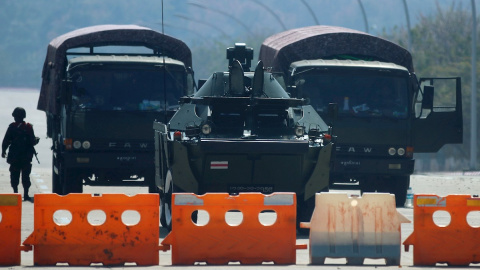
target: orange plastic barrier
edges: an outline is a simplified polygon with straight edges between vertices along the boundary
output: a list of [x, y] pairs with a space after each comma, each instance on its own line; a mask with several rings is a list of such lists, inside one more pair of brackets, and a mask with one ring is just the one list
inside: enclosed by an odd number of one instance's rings
[[317, 193], [315, 199], [315, 209], [310, 223], [302, 223], [301, 227], [310, 227], [310, 264], [324, 264], [326, 258], [346, 258], [349, 265], [362, 265], [365, 258], [384, 259], [387, 265], [399, 265], [401, 254], [401, 223], [409, 223], [410, 221], [398, 212], [395, 206], [395, 196], [387, 193], [364, 193], [362, 197], [351, 197], [343, 193]]
[[[449, 195], [445, 197], [440, 197], [436, 195], [424, 194], [418, 194], [414, 196], [414, 231], [404, 242], [405, 251], [408, 251], [410, 245], [414, 245], [413, 258], [413, 265], [432, 266], [438, 263], [446, 263], [453, 266], [465, 266], [471, 263], [480, 263], [480, 228], [470, 226], [467, 221], [467, 216], [470, 211], [480, 211], [480, 198], [467, 195]], [[444, 227], [437, 226], [434, 221], [434, 213], [438, 211], [446, 211], [451, 215], [450, 223]]]
[[[239, 262], [243, 264], [260, 264], [264, 262], [273, 262], [277, 264], [296, 264], [296, 248], [306, 248], [306, 246], [296, 246], [296, 193], [276, 193], [269, 195], [265, 195], [258, 193], [240, 193], [239, 195], [231, 196], [225, 193], [209, 193], [201, 196], [193, 194], [173, 194], [172, 217], [172, 230], [163, 241], [161, 245], [172, 246], [172, 265], [190, 265], [196, 262], [203, 262], [209, 264], [227, 264], [231, 262]], [[273, 214], [273, 210], [276, 214], [276, 220], [273, 224], [265, 225], [260, 222], [259, 217], [261, 212]], [[244, 217], [239, 224], [229, 225], [226, 219], [227, 212], [239, 214], [239, 210]], [[202, 223], [200, 214], [195, 224], [191, 216], [196, 210], [208, 213], [208, 222]]]
[[1, 194], [0, 197], [0, 266], [20, 265], [21, 261], [21, 253], [22, 248], [20, 244], [21, 240], [21, 228], [22, 206], [21, 194]]
[[122, 265], [126, 263], [135, 263], [139, 265], [159, 265], [159, 194], [139, 194], [131, 197], [123, 194], [105, 194], [101, 195], [81, 194], [71, 194], [64, 196], [53, 194], [36, 194], [34, 206], [34, 232], [24, 241], [24, 245], [34, 245], [34, 265], [49, 266], [59, 263], [67, 263], [72, 266], [85, 266], [94, 263], [101, 263], [105, 265]]

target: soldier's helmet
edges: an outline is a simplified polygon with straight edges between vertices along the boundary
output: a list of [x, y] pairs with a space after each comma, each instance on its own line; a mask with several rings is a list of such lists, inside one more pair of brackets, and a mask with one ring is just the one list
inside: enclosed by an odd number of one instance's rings
[[12, 113], [12, 116], [15, 118], [22, 118], [22, 119], [26, 118], [26, 112], [24, 108], [20, 107], [16, 107]]

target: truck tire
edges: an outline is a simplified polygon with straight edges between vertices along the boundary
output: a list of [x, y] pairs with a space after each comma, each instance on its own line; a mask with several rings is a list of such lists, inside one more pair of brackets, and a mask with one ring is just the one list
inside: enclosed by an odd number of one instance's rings
[[62, 194], [65, 195], [72, 193], [83, 193], [83, 188], [82, 179], [78, 177], [78, 174], [72, 169], [65, 168], [64, 164], [60, 162], [59, 167], [59, 177], [61, 181], [62, 185]]
[[361, 193], [370, 192], [381, 192], [390, 193], [395, 195], [395, 199], [396, 207], [403, 207], [406, 199], [407, 190], [410, 184], [410, 176], [409, 175], [405, 176], [384, 176], [368, 177], [360, 181]]
[[151, 193], [158, 194], [159, 192], [159, 190], [157, 186], [156, 187], [155, 178], [155, 174], [154, 172], [146, 175], [145, 174], [144, 180], [146, 183], [148, 187], [148, 192]]
[[406, 199], [408, 187], [410, 186], [410, 176], [408, 175], [406, 176], [399, 176], [393, 177], [391, 184], [390, 191], [390, 193], [395, 194], [396, 207], [404, 207]]
[[386, 191], [384, 180], [380, 177], [376, 176], [364, 176], [359, 182], [361, 193], [361, 194], [366, 193], [382, 192]]

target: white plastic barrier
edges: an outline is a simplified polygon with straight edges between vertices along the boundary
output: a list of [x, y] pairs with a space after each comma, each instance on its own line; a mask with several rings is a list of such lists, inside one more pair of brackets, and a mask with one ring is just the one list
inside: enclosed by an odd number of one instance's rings
[[387, 193], [366, 193], [361, 197], [350, 197], [346, 194], [338, 193], [316, 193], [316, 206], [310, 223], [303, 223], [302, 227], [310, 228], [310, 264], [324, 264], [326, 258], [346, 258], [349, 265], [362, 265], [365, 258], [379, 259], [384, 258], [387, 265], [399, 265], [401, 252], [401, 223], [411, 222], [397, 211], [395, 205], [395, 196]]

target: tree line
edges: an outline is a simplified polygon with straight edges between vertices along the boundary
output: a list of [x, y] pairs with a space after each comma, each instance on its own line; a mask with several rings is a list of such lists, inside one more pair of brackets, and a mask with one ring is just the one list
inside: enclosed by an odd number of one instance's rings
[[[435, 14], [428, 16], [420, 16], [419, 22], [410, 31], [412, 43], [411, 51], [417, 75], [423, 77], [461, 77], [462, 83], [462, 94], [464, 133], [463, 145], [445, 145], [437, 154], [419, 154], [415, 156], [417, 160], [416, 171], [457, 170], [468, 170], [470, 157], [471, 110], [472, 82], [471, 70], [472, 66], [471, 58], [472, 54], [472, 31], [473, 23], [472, 12], [468, 7], [464, 8], [461, 4], [452, 5], [446, 9], [442, 9], [437, 5]], [[408, 41], [408, 33], [406, 28], [398, 27], [389, 33], [384, 32], [382, 36], [406, 48]], [[442, 92], [437, 96], [448, 100], [451, 93]], [[477, 44], [476, 52], [480, 51]], [[447, 129], [452, 127], [444, 127]]]

